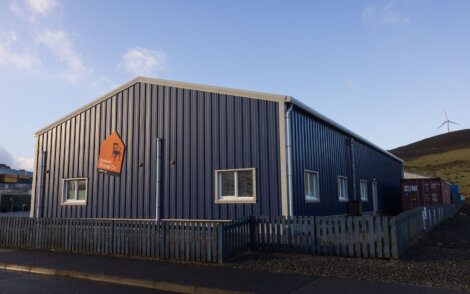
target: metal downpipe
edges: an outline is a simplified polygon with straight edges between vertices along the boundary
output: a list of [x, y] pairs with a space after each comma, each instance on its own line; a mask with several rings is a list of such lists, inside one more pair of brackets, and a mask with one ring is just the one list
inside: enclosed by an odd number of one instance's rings
[[156, 141], [156, 149], [157, 154], [156, 169], [156, 205], [155, 209], [156, 215], [155, 220], [158, 222], [160, 219], [160, 203], [161, 183], [161, 169], [162, 153], [161, 146], [162, 142], [162, 138], [157, 138]]
[[287, 164], [287, 175], [288, 197], [288, 216], [293, 217], [293, 193], [292, 180], [293, 176], [292, 171], [292, 150], [291, 127], [291, 112], [293, 108], [293, 104], [291, 104], [287, 110], [285, 115], [286, 127], [286, 142]]
[[42, 200], [44, 185], [45, 162], [45, 160], [46, 152], [42, 150], [39, 154], [39, 174], [38, 176], [39, 188], [37, 192], [37, 195], [34, 195], [37, 197], [36, 202], [36, 219], [39, 219], [42, 212]]

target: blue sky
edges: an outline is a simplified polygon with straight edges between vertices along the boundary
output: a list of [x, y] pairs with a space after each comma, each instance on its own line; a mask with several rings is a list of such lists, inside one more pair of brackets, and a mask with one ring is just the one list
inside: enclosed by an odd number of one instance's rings
[[384, 148], [389, 149], [444, 132], [436, 129], [443, 120], [445, 107], [451, 119], [463, 124], [454, 129], [468, 128], [470, 124], [470, 7], [470, 1], [428, 1], [422, 0], [368, 1], [183, 1], [1, 0], [0, 5], [0, 160], [17, 167], [31, 168], [35, 131], [138, 75], [291, 95]]

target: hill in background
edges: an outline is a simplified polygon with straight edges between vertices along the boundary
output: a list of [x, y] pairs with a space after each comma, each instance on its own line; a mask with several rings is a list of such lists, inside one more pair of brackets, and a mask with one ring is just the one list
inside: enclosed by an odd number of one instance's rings
[[430, 176], [436, 176], [453, 183], [460, 184], [463, 195], [470, 196], [470, 129], [457, 131], [444, 134], [425, 139], [414, 143], [391, 150], [389, 151], [405, 161], [405, 170]]

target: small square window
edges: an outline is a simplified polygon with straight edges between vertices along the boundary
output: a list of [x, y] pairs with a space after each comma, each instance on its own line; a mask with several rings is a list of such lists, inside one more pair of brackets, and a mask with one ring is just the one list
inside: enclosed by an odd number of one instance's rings
[[248, 169], [224, 170], [219, 170], [215, 171], [215, 192], [216, 196], [215, 203], [256, 203], [256, 172], [254, 168], [250, 168]]
[[86, 204], [87, 190], [87, 179], [63, 179], [63, 204]]
[[365, 180], [360, 180], [360, 190], [361, 200], [364, 201], [368, 201], [368, 196], [367, 181]]
[[310, 202], [318, 202], [320, 201], [319, 194], [319, 176], [318, 172], [306, 170], [305, 169], [304, 176], [305, 201]]
[[338, 176], [338, 199], [343, 202], [348, 201], [348, 177]]

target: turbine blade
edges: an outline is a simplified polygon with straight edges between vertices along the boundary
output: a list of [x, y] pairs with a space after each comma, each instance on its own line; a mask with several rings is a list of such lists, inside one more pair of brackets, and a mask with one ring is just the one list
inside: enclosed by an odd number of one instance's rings
[[444, 109], [446, 120], [449, 121], [448, 116], [446, 110], [447, 109]]
[[450, 123], [458, 125], [462, 125], [456, 122], [450, 121], [449, 121], [449, 123]]
[[448, 122], [445, 122], [441, 124], [437, 129], [439, 129], [447, 123]]

